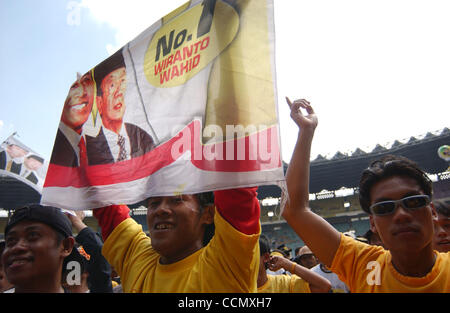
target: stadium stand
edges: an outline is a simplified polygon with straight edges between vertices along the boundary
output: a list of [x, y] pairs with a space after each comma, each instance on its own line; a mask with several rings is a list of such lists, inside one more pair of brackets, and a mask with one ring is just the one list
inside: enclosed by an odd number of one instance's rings
[[[373, 160], [387, 154], [395, 154], [402, 155], [418, 163], [420, 167], [428, 173], [433, 182], [434, 194], [434, 199], [450, 199], [450, 168], [449, 163], [440, 158], [437, 153], [438, 148], [450, 143], [450, 130], [446, 128], [439, 131], [403, 140], [395, 140], [390, 146], [378, 144], [371, 152], [367, 153], [358, 147], [352, 154], [337, 152], [330, 158], [319, 155], [311, 162], [310, 185], [310, 206], [312, 210], [326, 219], [338, 230], [342, 232], [354, 230], [357, 237], [363, 234], [369, 229], [368, 215], [360, 209], [358, 195], [358, 187], [360, 174], [369, 164]], [[260, 186], [257, 193], [261, 204], [261, 215], [262, 233], [268, 236], [273, 249], [283, 243], [294, 251], [297, 247], [304, 245], [303, 241], [297, 236], [281, 216], [280, 205], [281, 189], [277, 186]], [[0, 174], [0, 239], [2, 239], [9, 211], [8, 209], [14, 207], [14, 198], [22, 205], [22, 201], [38, 202], [39, 198], [29, 190], [16, 183], [6, 176]], [[144, 231], [148, 232], [146, 221], [146, 209], [137, 205], [133, 205], [130, 216], [143, 226]], [[96, 231], [101, 231], [94, 217], [88, 215], [84, 221]], [[283, 162], [284, 171], [288, 165]]]

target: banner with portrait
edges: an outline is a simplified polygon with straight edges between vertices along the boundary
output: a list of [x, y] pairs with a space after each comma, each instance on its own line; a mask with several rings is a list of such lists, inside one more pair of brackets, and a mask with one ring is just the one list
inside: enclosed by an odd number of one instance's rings
[[100, 207], [112, 204], [133, 204], [151, 196], [189, 194], [237, 187], [282, 184], [284, 180], [281, 157], [277, 104], [274, 41], [273, 0], [198, 0], [188, 2], [154, 24], [107, 59], [77, 79], [71, 87], [64, 105], [43, 191], [42, 203], [76, 210]]
[[26, 184], [38, 192], [42, 193], [43, 186], [46, 175], [48, 164], [41, 155], [38, 154], [18, 140], [13, 133], [0, 146], [0, 175], [10, 177]]

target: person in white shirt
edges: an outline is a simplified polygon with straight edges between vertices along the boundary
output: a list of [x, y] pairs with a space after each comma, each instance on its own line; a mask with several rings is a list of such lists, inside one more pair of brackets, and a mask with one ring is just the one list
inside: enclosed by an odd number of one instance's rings
[[331, 285], [331, 292], [334, 293], [348, 293], [350, 292], [348, 286], [343, 282], [339, 279], [337, 275], [327, 268], [325, 264], [321, 263], [320, 263], [310, 269], [315, 272], [330, 281]]

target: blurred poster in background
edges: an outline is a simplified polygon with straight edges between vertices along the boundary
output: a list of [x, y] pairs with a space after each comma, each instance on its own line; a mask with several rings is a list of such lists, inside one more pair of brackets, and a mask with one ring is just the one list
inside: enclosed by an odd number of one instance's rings
[[0, 174], [9, 176], [25, 183], [32, 187], [41, 194], [47, 170], [48, 165], [45, 161], [44, 158], [32, 150], [17, 139], [14, 134], [6, 139], [0, 146]]
[[48, 162], [45, 161], [43, 157], [31, 149], [16, 138], [16, 132], [5, 140], [0, 146], [0, 208], [13, 209], [32, 203], [39, 203], [48, 166]]

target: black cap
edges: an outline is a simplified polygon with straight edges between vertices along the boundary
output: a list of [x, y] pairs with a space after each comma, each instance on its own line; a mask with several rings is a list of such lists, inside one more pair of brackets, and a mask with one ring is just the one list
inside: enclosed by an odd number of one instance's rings
[[54, 229], [62, 234], [66, 237], [72, 236], [72, 225], [68, 217], [58, 208], [50, 206], [45, 206], [38, 204], [34, 204], [16, 210], [13, 214], [9, 219], [4, 233], [5, 237], [12, 227], [22, 221], [27, 220], [32, 220], [36, 221], [41, 222], [48, 225]]
[[282, 251], [285, 255], [288, 255], [292, 250], [292, 249], [288, 247], [284, 244], [282, 244], [278, 246], [277, 249]]

